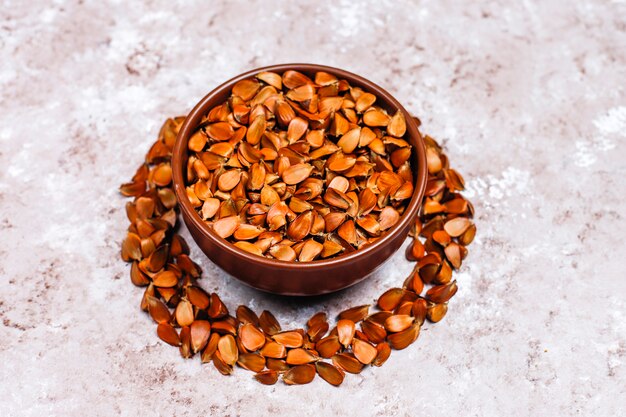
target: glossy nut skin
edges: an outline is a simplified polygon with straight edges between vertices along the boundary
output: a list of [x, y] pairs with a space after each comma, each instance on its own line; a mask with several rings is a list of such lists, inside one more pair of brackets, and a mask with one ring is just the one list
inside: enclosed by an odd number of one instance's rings
[[[172, 160], [174, 188], [184, 221], [198, 246], [214, 263], [239, 280], [255, 288], [277, 294], [297, 296], [319, 295], [341, 290], [366, 278], [386, 261], [402, 244], [418, 211], [424, 194], [427, 178], [427, 169], [424, 142], [412, 117], [387, 91], [360, 76], [332, 67], [310, 64], [282, 64], [255, 69], [240, 75], [220, 85], [203, 98], [189, 113], [180, 130], [174, 147]], [[280, 74], [289, 69], [301, 72], [313, 78], [316, 71], [325, 71], [347, 80], [351, 85], [360, 87], [377, 96], [377, 103], [392, 115], [399, 108], [404, 114], [407, 125], [406, 139], [413, 145], [412, 164], [415, 178], [413, 195], [401, 219], [377, 241], [363, 249], [337, 257], [305, 263], [279, 261], [254, 255], [244, 251], [218, 236], [204, 223], [188, 201], [185, 190], [184, 170], [187, 159], [187, 142], [208, 110], [227, 99], [234, 84], [240, 80], [252, 77], [262, 71], [272, 71]]]

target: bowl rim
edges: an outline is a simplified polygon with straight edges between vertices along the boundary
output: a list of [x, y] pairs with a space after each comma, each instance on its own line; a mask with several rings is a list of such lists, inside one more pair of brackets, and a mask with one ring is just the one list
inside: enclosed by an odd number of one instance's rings
[[[240, 74], [224, 82], [212, 90], [199, 101], [187, 115], [178, 133], [172, 154], [173, 185], [180, 209], [185, 214], [184, 218], [191, 222], [218, 247], [245, 261], [262, 264], [269, 267], [302, 271], [323, 271], [330, 267], [357, 261], [387, 244], [411, 222], [415, 219], [425, 192], [428, 174], [424, 140], [413, 118], [408, 112], [393, 96], [380, 86], [356, 74], [337, 68], [324, 65], [301, 63], [289, 63], [260, 67]], [[204, 222], [188, 200], [183, 175], [182, 161], [188, 140], [202, 117], [210, 108], [220, 103], [212, 103], [218, 95], [231, 88], [238, 81], [252, 77], [262, 71], [271, 71], [281, 73], [288, 70], [307, 72], [325, 71], [356, 84], [383, 100], [386, 106], [402, 111], [406, 119], [408, 136], [414, 139], [414, 145], [418, 162], [413, 194], [407, 207], [397, 223], [384, 233], [382, 237], [365, 247], [346, 254], [331, 258], [300, 263], [273, 259], [252, 254], [245, 251], [219, 236]]]

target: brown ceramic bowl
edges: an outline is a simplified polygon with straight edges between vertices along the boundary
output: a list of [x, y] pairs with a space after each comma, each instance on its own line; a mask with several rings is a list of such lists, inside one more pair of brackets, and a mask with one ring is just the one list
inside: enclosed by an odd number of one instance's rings
[[[242, 74], [224, 83], [210, 92], [189, 113], [180, 130], [173, 151], [173, 183], [184, 221], [197, 244], [212, 261], [234, 277], [251, 286], [268, 292], [286, 295], [317, 295], [333, 292], [350, 286], [366, 278], [386, 261], [402, 244], [418, 211], [424, 193], [427, 177], [426, 155], [423, 140], [412, 117], [389, 93], [377, 85], [359, 76], [340, 69], [315, 64], [285, 64], [259, 68]], [[407, 122], [407, 139], [413, 147], [412, 163], [415, 181], [414, 193], [401, 219], [378, 240], [365, 248], [334, 258], [303, 263], [280, 261], [254, 255], [240, 249], [214, 233], [202, 220], [187, 199], [183, 169], [186, 165], [188, 140], [199, 124], [202, 118], [212, 107], [225, 101], [229, 95], [234, 84], [243, 79], [252, 77], [261, 71], [270, 71], [281, 73], [289, 69], [296, 70], [313, 77], [316, 71], [325, 71], [347, 80], [351, 85], [360, 87], [378, 96], [377, 104], [392, 114], [399, 108], [404, 114]]]

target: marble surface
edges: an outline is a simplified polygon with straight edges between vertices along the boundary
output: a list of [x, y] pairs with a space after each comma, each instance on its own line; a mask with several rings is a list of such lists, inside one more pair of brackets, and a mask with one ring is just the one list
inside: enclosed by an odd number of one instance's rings
[[[433, 1], [236, 2], [2, 1], [0, 20], [0, 416], [184, 416], [209, 415], [240, 416], [281, 415], [448, 416], [555, 415], [613, 416], [626, 414], [626, 288], [625, 273], [626, 137], [626, 5], [625, 1]], [[348, 378], [339, 390], [319, 380], [306, 387], [260, 386], [244, 370], [227, 379], [197, 360], [185, 361], [157, 339], [153, 323], [138, 307], [141, 291], [130, 284], [127, 265], [119, 260], [119, 246], [127, 223], [117, 185], [130, 178], [166, 117], [185, 113], [201, 96], [229, 77], [258, 66], [296, 61], [328, 64], [356, 72], [387, 88], [423, 121], [423, 129], [443, 142], [454, 166], [465, 175], [476, 209], [479, 234], [458, 277], [460, 289], [444, 322], [425, 328], [414, 347], [394, 353], [386, 365]], [[206, 273], [201, 285], [220, 292], [231, 308], [241, 303], [275, 312], [285, 327], [302, 323], [313, 312], [322, 309], [333, 315], [346, 306], [371, 302], [383, 289], [400, 284], [411, 268], [399, 252], [374, 278], [339, 294], [307, 300], [284, 299], [259, 293], [226, 276], [191, 247]]]

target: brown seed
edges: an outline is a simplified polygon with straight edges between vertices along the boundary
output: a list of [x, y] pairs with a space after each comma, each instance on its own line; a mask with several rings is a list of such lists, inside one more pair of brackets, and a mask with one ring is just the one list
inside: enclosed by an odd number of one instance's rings
[[407, 329], [413, 324], [414, 318], [408, 315], [393, 315], [388, 318], [385, 322], [385, 329], [390, 332], [400, 332]]
[[379, 343], [376, 347], [376, 348], [378, 352], [376, 358], [372, 361], [371, 365], [380, 367], [384, 364], [389, 357], [391, 353], [391, 349], [388, 343], [384, 342], [383, 343]]
[[255, 79], [245, 79], [240, 81], [239, 81], [233, 86], [232, 91], [233, 95], [238, 96], [242, 99], [246, 101], [252, 99], [259, 89], [261, 84]]
[[237, 364], [243, 368], [249, 370], [253, 372], [261, 372], [265, 368], [266, 362], [265, 358], [259, 354], [255, 353], [246, 353], [239, 355], [238, 359]]
[[284, 245], [274, 245], [269, 250], [270, 254], [275, 258], [279, 260], [293, 262], [291, 261], [295, 261], [297, 256], [294, 250], [290, 246]]
[[257, 77], [257, 78], [266, 83], [272, 86], [278, 90], [282, 89], [282, 81], [281, 76], [273, 72], [261, 72], [255, 76]]
[[255, 351], [263, 347], [265, 343], [265, 337], [263, 333], [252, 324], [246, 323], [241, 327], [239, 336], [241, 339], [241, 341], [245, 348], [250, 351]]
[[310, 164], [301, 163], [299, 164], [293, 165], [288, 168], [283, 172], [282, 177], [283, 181], [288, 185], [292, 185], [297, 184], [303, 181], [309, 177], [313, 168]]
[[236, 187], [239, 182], [241, 177], [241, 173], [237, 170], [231, 170], [225, 172], [219, 176], [218, 181], [218, 186], [221, 191], [229, 191]]
[[390, 345], [395, 349], [400, 350], [405, 348], [416, 340], [419, 334], [420, 327], [418, 323], [415, 323], [406, 329], [400, 332], [388, 335], [387, 340]]
[[161, 301], [155, 297], [151, 296], [147, 296], [148, 306], [148, 310], [150, 315], [156, 323], [168, 323], [171, 319], [171, 315], [169, 310], [165, 304]]
[[371, 363], [377, 356], [378, 352], [374, 346], [367, 342], [359, 339], [355, 338], [352, 343], [352, 347], [353, 353], [358, 360], [362, 363], [367, 365]]
[[400, 216], [398, 212], [392, 207], [388, 206], [382, 209], [378, 219], [380, 226], [381, 230], [386, 230], [390, 228], [396, 224], [399, 220]]
[[189, 302], [199, 309], [204, 310], [208, 307], [210, 303], [210, 299], [207, 293], [202, 289], [198, 287], [192, 286], [188, 286], [186, 289], [186, 295]]
[[321, 339], [326, 333], [329, 329], [329, 323], [325, 322], [320, 322], [316, 323], [307, 330], [307, 334], [311, 342], [315, 343]]
[[261, 328], [263, 332], [271, 336], [281, 331], [281, 327], [280, 325], [272, 313], [266, 310], [264, 310], [259, 318], [259, 323]]
[[386, 127], [390, 120], [390, 117], [386, 114], [379, 110], [374, 109], [365, 112], [363, 116], [363, 121], [367, 126], [378, 127]]
[[471, 226], [471, 222], [466, 218], [462, 217], [458, 217], [448, 221], [444, 225], [444, 230], [452, 237], [456, 237], [460, 236]]
[[289, 226], [287, 230], [287, 236], [291, 239], [295, 241], [299, 241], [303, 239], [310, 233], [311, 229], [313, 223], [314, 215], [313, 211], [307, 211], [307, 212], [300, 214]]
[[287, 352], [286, 361], [290, 365], [301, 365], [317, 361], [320, 358], [305, 349], [299, 348], [294, 348], [296, 349], [291, 349]]
[[218, 346], [218, 351], [220, 355], [222, 360], [228, 365], [234, 365], [238, 358], [238, 351], [235, 339], [231, 334], [226, 334], [219, 339]]
[[313, 260], [321, 253], [323, 249], [323, 245], [319, 243], [312, 239], [310, 239], [305, 241], [300, 252], [298, 259], [301, 262], [308, 262]]
[[387, 126], [387, 133], [391, 135], [399, 138], [403, 136], [406, 132], [406, 121], [404, 115], [401, 111], [397, 111], [394, 115], [390, 120]]
[[234, 243], [234, 247], [235, 246], [247, 252], [258, 256], [262, 256], [263, 252], [259, 246], [249, 242], [245, 241], [239, 241]]
[[463, 234], [458, 237], [459, 243], [465, 246], [469, 245], [473, 240], [475, 236], [476, 230], [476, 226], [472, 223], [465, 231]]
[[157, 274], [153, 277], [153, 282], [155, 286], [160, 287], [173, 287], [178, 283], [178, 279], [175, 273], [171, 271], [166, 271], [161, 272]]
[[344, 153], [348, 154], [353, 152], [357, 147], [359, 145], [359, 141], [361, 132], [361, 127], [356, 128], [352, 129], [347, 132], [341, 137], [337, 143], [342, 149]]
[[330, 358], [334, 355], [341, 349], [341, 345], [339, 341], [337, 336], [330, 336], [323, 338], [317, 342], [315, 348], [319, 355], [324, 358]]
[[236, 317], [240, 322], [244, 324], [249, 323], [255, 326], [259, 326], [259, 318], [251, 309], [244, 305], [240, 305], [236, 311]]
[[196, 353], [204, 349], [208, 342], [210, 335], [210, 323], [205, 320], [196, 320], [191, 324], [190, 328], [190, 332], [191, 348], [193, 353]]
[[191, 342], [190, 329], [188, 326], [184, 326], [181, 328], [180, 335], [181, 344], [179, 347], [179, 352], [183, 358], [189, 358], [193, 356], [193, 353], [191, 349]]
[[295, 143], [304, 135], [307, 130], [308, 126], [308, 122], [300, 117], [295, 117], [289, 122], [287, 136], [289, 143]]
[[345, 319], [342, 319], [337, 322], [337, 330], [339, 342], [346, 347], [350, 345], [354, 336], [355, 330], [355, 325], [353, 321]]
[[376, 96], [370, 93], [362, 93], [356, 102], [356, 111], [360, 113], [361, 113], [366, 110], [374, 104], [376, 100]]
[[250, 125], [246, 133], [246, 139], [249, 144], [254, 145], [259, 143], [266, 129], [267, 124], [265, 118], [262, 116], [257, 116]]
[[219, 141], [224, 141], [228, 140], [232, 138], [234, 134], [234, 130], [231, 125], [225, 122], [217, 122], [207, 126], [206, 131], [209, 137], [214, 140]]
[[165, 186], [169, 185], [172, 179], [172, 170], [170, 164], [161, 164], [154, 169], [153, 176], [153, 182], [157, 185], [161, 187], [165, 187]]
[[323, 258], [327, 258], [337, 254], [343, 251], [344, 247], [338, 243], [335, 242], [331, 240], [325, 240], [323, 244], [323, 249], [320, 255]]
[[306, 384], [311, 382], [314, 378], [316, 373], [316, 369], [313, 365], [309, 364], [305, 364], [293, 367], [283, 375], [283, 380], [286, 384], [290, 385], [301, 384]]
[[438, 322], [443, 319], [446, 314], [449, 306], [445, 303], [441, 304], [434, 304], [428, 306], [427, 315], [428, 320], [434, 323]]
[[370, 305], [363, 305], [359, 306], [353, 307], [339, 313], [338, 318], [340, 320], [349, 320], [356, 323], [364, 319], [368, 314]]
[[221, 353], [219, 350], [214, 353], [213, 358], [213, 363], [216, 369], [222, 374], [228, 376], [226, 375], [231, 375], [233, 371], [233, 367], [227, 363], [226, 362], [222, 357]]
[[140, 237], [133, 233], [128, 233], [127, 238], [123, 241], [121, 255], [122, 253], [122, 259], [126, 261], [135, 260], [141, 260], [143, 256], [141, 250], [141, 241]]
[[361, 327], [363, 332], [371, 342], [375, 343], [379, 343], [384, 341], [387, 335], [386, 331], [385, 331], [384, 327], [369, 320], [366, 320], [361, 323]]
[[278, 359], [286, 357], [287, 351], [285, 346], [277, 342], [270, 341], [266, 343], [263, 347], [260, 352], [264, 357], [271, 358], [278, 358]]
[[303, 336], [299, 332], [293, 331], [286, 331], [288, 332], [276, 333], [272, 337], [275, 341], [286, 347], [291, 348], [297, 348], [302, 346], [303, 342]]
[[214, 230], [217, 235], [223, 238], [226, 238], [232, 235], [240, 224], [240, 218], [237, 216], [229, 216], [231, 217], [222, 218], [216, 221], [212, 225]]
[[257, 373], [254, 377], [257, 381], [265, 385], [273, 385], [277, 382], [278, 378], [278, 374], [276, 371], [272, 370], [268, 370]]
[[258, 226], [251, 225], [247, 224], [240, 224], [232, 236], [237, 240], [249, 240], [257, 238], [260, 234], [264, 232], [264, 229]]
[[194, 319], [194, 313], [192, 304], [186, 300], [181, 300], [178, 304], [175, 311], [175, 315], [177, 323], [181, 326], [189, 326], [193, 323]]
[[220, 338], [220, 335], [216, 333], [211, 333], [208, 341], [206, 346], [202, 352], [201, 359], [202, 363], [206, 363], [210, 362], [216, 352], [218, 343]]
[[364, 365], [351, 354], [347, 353], [341, 353], [333, 356], [332, 359], [333, 364], [343, 370], [350, 373], [356, 374], [360, 373]]
[[178, 334], [174, 327], [167, 323], [159, 323], [157, 327], [157, 334], [160, 339], [169, 344], [173, 346], [180, 346], [181, 342]]
[[339, 386], [343, 381], [345, 375], [342, 370], [337, 367], [325, 362], [319, 361], [315, 363], [317, 372], [320, 376], [323, 379], [332, 385]]
[[378, 300], [378, 305], [382, 310], [387, 311], [392, 311], [400, 303], [401, 299], [405, 296], [406, 292], [404, 289], [398, 288], [393, 288], [386, 291]]
[[228, 310], [225, 305], [220, 298], [215, 292], [210, 295], [210, 306], [208, 312], [209, 317], [214, 318], [220, 318], [228, 315]]

